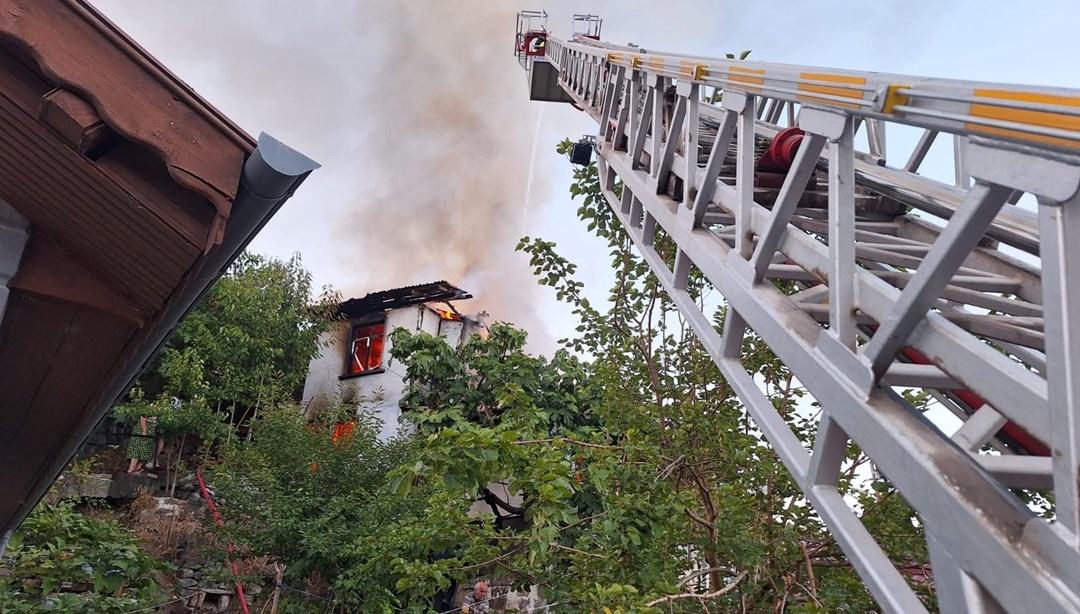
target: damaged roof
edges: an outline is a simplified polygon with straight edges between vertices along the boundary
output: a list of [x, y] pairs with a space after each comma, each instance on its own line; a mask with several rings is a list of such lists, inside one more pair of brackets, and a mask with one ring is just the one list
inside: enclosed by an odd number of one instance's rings
[[445, 281], [437, 281], [429, 283], [403, 287], [371, 293], [361, 298], [356, 298], [345, 301], [339, 307], [340, 313], [347, 318], [354, 318], [370, 314], [428, 302], [447, 302], [474, 298], [471, 294]]
[[317, 164], [264, 134], [256, 141], [217, 111], [83, 0], [0, 0], [0, 423], [0, 536], [14, 528], [38, 501], [96, 423], [129, 387], [180, 321]]

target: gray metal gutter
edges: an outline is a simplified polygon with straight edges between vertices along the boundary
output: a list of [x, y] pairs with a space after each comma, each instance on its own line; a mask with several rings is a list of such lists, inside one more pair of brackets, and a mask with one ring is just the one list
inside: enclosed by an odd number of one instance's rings
[[52, 461], [16, 512], [0, 530], [0, 536], [14, 530], [37, 504], [89, 435], [93, 428], [128, 390], [147, 367], [182, 321], [197, 305], [254, 237], [319, 164], [264, 133], [259, 137], [257, 146], [244, 163], [240, 184], [225, 230], [222, 243], [204, 258], [202, 264], [169, 301], [161, 318], [131, 358], [126, 369], [116, 377], [91, 413], [70, 435], [65, 445]]

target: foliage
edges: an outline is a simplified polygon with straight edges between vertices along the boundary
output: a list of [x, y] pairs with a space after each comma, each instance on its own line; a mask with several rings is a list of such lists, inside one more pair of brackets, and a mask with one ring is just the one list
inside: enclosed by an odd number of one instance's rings
[[167, 439], [192, 435], [207, 445], [227, 435], [230, 416], [242, 419], [256, 412], [261, 404], [274, 404], [293, 397], [303, 385], [309, 362], [320, 351], [319, 338], [332, 321], [339, 296], [326, 289], [316, 297], [313, 292], [310, 274], [303, 267], [298, 255], [286, 261], [244, 253], [221, 278], [201, 304], [183, 322], [124, 404], [115, 409], [117, 417], [133, 425], [140, 416], [158, 415], [158, 433]]
[[217, 283], [203, 304], [185, 319], [170, 342], [156, 370], [169, 388], [179, 392], [201, 390], [210, 407], [257, 406], [260, 401], [290, 396], [302, 387], [309, 362], [318, 352], [318, 337], [325, 330], [339, 298], [329, 291], [313, 298], [310, 274], [303, 268], [299, 256], [284, 261], [244, 253]]
[[223, 412], [216, 412], [207, 405], [204, 398], [198, 397], [182, 402], [176, 397], [167, 397], [163, 396], [149, 400], [141, 388], [135, 388], [129, 393], [127, 402], [114, 408], [114, 417], [137, 428], [139, 418], [145, 416], [154, 416], [158, 418], [157, 435], [167, 439], [188, 435], [195, 436], [206, 442], [216, 441], [226, 436], [230, 431]]
[[[223, 461], [214, 469], [213, 482], [227, 521], [227, 536], [254, 556], [267, 555], [287, 563], [285, 584], [302, 587], [314, 576], [329, 581], [334, 601], [345, 606], [364, 606], [364, 611], [379, 612], [397, 603], [394, 588], [406, 573], [392, 562], [393, 556], [408, 551], [420, 556], [429, 551], [429, 542], [407, 532], [413, 527], [438, 526], [439, 515], [428, 511], [422, 496], [397, 502], [386, 495], [387, 473], [408, 458], [410, 444], [406, 441], [380, 442], [377, 438], [378, 428], [370, 417], [358, 417], [351, 437], [332, 438], [340, 407], [329, 407], [309, 422], [295, 405], [266, 408], [254, 422], [251, 441], [232, 440], [222, 448]], [[309, 611], [306, 597], [287, 594], [286, 602], [296, 613]]]
[[[526, 355], [524, 332], [502, 324], [454, 349], [432, 335], [393, 331], [393, 359], [404, 365], [408, 386], [402, 405], [417, 434], [413, 440], [378, 444], [372, 428], [359, 429], [350, 449], [332, 445], [326, 422], [311, 430], [296, 414], [272, 414], [259, 419], [252, 444], [230, 449], [222, 471], [237, 539], [288, 562], [294, 583], [315, 572], [328, 581], [336, 603], [373, 612], [429, 612], [437, 592], [482, 576], [507, 575], [522, 586], [538, 585], [548, 602], [567, 612], [778, 612], [873, 611], [876, 606], [827, 531], [645, 264], [607, 206], [593, 166], [576, 169], [571, 194], [582, 201], [577, 213], [609, 248], [616, 280], [605, 309], [589, 303], [573, 264], [558, 254], [553, 243], [525, 237], [518, 248], [528, 253], [539, 280], [570, 305], [581, 323], [551, 359]], [[853, 446], [840, 483], [865, 523], [920, 590], [929, 587], [924, 541], [915, 515], [885, 480], [869, 471], [867, 458]], [[748, 334], [742, 359], [799, 437], [808, 442], [815, 432], [820, 409], [763, 343]], [[715, 310], [714, 325], [723, 326], [724, 305], [695, 271], [687, 287], [698, 302]], [[674, 258], [674, 245], [661, 235], [655, 245], [662, 258]]]
[[561, 350], [549, 360], [524, 354], [525, 333], [505, 325], [494, 325], [487, 338], [475, 337], [456, 350], [431, 335], [394, 332], [394, 353], [405, 365], [410, 388], [403, 403], [424, 444], [419, 460], [395, 472], [394, 483], [399, 494], [417, 484], [436, 487], [463, 511], [477, 499], [487, 504], [488, 513], [476, 519], [466, 541], [458, 541], [449, 571], [461, 580], [480, 574], [508, 574], [525, 584], [539, 584], [550, 602], [560, 602], [560, 611], [589, 610], [611, 604], [604, 596], [622, 595], [636, 585], [673, 589], [686, 557], [670, 556], [677, 546], [672, 525], [685, 527], [684, 503], [664, 480], [658, 480], [652, 463], [654, 451], [633, 430], [611, 431], [598, 416], [605, 395], [589, 365]]
[[[167, 601], [167, 596], [158, 585], [155, 573], [163, 567], [140, 550], [135, 535], [113, 521], [100, 519], [76, 511], [70, 502], [49, 506], [39, 506], [12, 536], [2, 564], [12, 573], [8, 576], [0, 576], [0, 602], [4, 613], [53, 611], [58, 612], [125, 612]], [[68, 588], [83, 589], [77, 592], [67, 592]], [[59, 592], [64, 583], [65, 592]]]

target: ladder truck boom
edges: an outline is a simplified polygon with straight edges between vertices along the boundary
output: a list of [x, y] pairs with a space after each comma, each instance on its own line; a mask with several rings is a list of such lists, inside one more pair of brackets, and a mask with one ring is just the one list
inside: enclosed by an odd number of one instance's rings
[[[575, 26], [596, 24], [566, 40], [519, 22], [517, 55], [528, 71], [533, 100], [567, 101], [593, 117], [600, 130], [573, 155], [581, 163], [595, 149], [602, 193], [648, 264], [885, 612], [920, 612], [925, 608], [837, 489], [848, 441], [860, 446], [918, 513], [926, 532], [939, 606], [945, 612], [1080, 612], [1080, 90], [1005, 85], [696, 56], [600, 42], [598, 17], [575, 16]], [[823, 409], [812, 447], [802, 444], [741, 362], [742, 339], [755, 334], [779, 357]], [[924, 389], [964, 422], [951, 437], [919, 413], [900, 392]], [[728, 304], [722, 331], [686, 290], [690, 270], [698, 271]], [[957, 179], [950, 185], [918, 173], [933, 143], [949, 140]], [[1052, 490], [1057, 516], [1049, 521], [1034, 514], [1010, 489]], [[886, 160], [886, 131], [922, 131], [905, 160]], [[673, 263], [654, 248], [658, 232], [678, 246]], [[1023, 194], [1034, 195], [1037, 206], [1018, 202]], [[866, 133], [865, 150], [854, 138]]]

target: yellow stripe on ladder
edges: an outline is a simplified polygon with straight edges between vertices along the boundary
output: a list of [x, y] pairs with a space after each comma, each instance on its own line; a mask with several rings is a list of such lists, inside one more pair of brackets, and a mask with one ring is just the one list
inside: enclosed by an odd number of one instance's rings
[[[1010, 108], [996, 105], [973, 103], [969, 112], [971, 116], [1047, 128], [1077, 132], [1077, 140], [1043, 135], [1031, 134], [1023, 131], [991, 126], [987, 126], [972, 122], [964, 126], [971, 131], [1066, 147], [1073, 149], [1080, 148], [1080, 116], [1037, 110]], [[1022, 92], [988, 89], [978, 89], [974, 91], [975, 98], [982, 98], [1071, 107], [1080, 107], [1080, 97], [1064, 96], [1032, 92]]]

